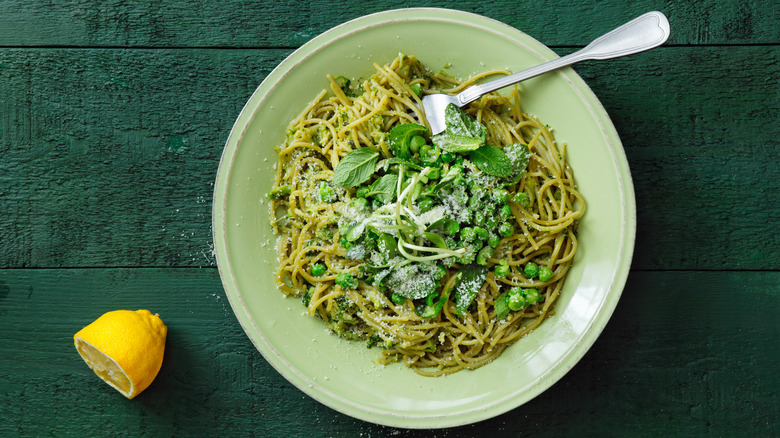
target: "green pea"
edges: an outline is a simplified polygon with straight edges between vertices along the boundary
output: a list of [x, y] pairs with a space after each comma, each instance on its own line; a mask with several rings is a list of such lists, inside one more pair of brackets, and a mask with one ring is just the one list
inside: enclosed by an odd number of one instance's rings
[[419, 208], [421, 213], [424, 213], [432, 209], [434, 205], [434, 201], [432, 198], [425, 196], [421, 197], [417, 200], [417, 205]]
[[426, 144], [426, 141], [424, 137], [417, 135], [411, 139], [410, 144], [410, 148], [412, 152], [412, 153], [416, 153], [420, 151], [421, 147]]
[[433, 276], [435, 280], [439, 280], [444, 277], [444, 276], [447, 272], [447, 270], [444, 266], [440, 265], [436, 265], [436, 270], [433, 274]]
[[487, 223], [486, 214], [484, 210], [476, 210], [474, 213], [474, 224], [480, 227], [486, 227]]
[[543, 282], [547, 282], [548, 281], [553, 277], [553, 273], [551, 269], [549, 267], [545, 266], [541, 266], [539, 269], [539, 280]]
[[524, 209], [530, 207], [531, 202], [529, 196], [524, 192], [518, 192], [512, 199], [512, 201], [516, 203], [521, 205]]
[[335, 283], [345, 289], [353, 289], [357, 288], [358, 282], [351, 274], [346, 272], [343, 272], [338, 274], [335, 280]]
[[507, 222], [504, 222], [499, 225], [498, 230], [498, 231], [501, 236], [508, 237], [514, 234], [514, 227], [511, 223]]
[[358, 223], [354, 222], [340, 221], [338, 224], [338, 232], [343, 236], [345, 236], [353, 226], [354, 226]]
[[490, 235], [488, 239], [488, 245], [493, 248], [497, 247], [499, 245], [500, 241], [500, 237], [494, 234], [490, 234]]
[[364, 211], [369, 209], [369, 201], [365, 198], [357, 198], [355, 199], [351, 200], [349, 206], [361, 211]]
[[458, 222], [453, 220], [447, 220], [447, 221], [444, 225], [443, 229], [445, 233], [451, 236], [457, 234], [460, 230], [460, 226]]
[[441, 170], [436, 167], [432, 167], [426, 176], [430, 179], [432, 180], [436, 180], [440, 178], [441, 176]]
[[425, 165], [431, 164], [437, 161], [440, 155], [440, 150], [437, 148], [426, 144], [420, 147], [420, 157], [423, 163], [427, 164]]
[[391, 296], [391, 301], [396, 304], [404, 304], [406, 300], [406, 298], [394, 292], [393, 292]]
[[527, 263], [524, 269], [524, 273], [526, 277], [531, 278], [535, 278], [539, 273], [539, 268], [537, 264], [533, 262], [528, 262], [530, 263]]
[[498, 225], [499, 225], [498, 220], [495, 216], [491, 216], [487, 218], [485, 222], [485, 226], [487, 229], [492, 231], [497, 229]]
[[454, 249], [458, 248], [458, 243], [454, 238], [450, 236], [446, 236], [444, 239], [448, 249]]
[[460, 232], [460, 237], [463, 241], [467, 242], [471, 242], [475, 240], [477, 237], [477, 235], [474, 229], [470, 227], [464, 227]]
[[494, 271], [495, 275], [499, 277], [504, 278], [508, 276], [510, 272], [510, 268], [507, 263], [506, 260], [502, 260], [499, 264], [495, 266]]
[[496, 203], [501, 204], [506, 204], [509, 200], [509, 193], [507, 190], [500, 188], [496, 188], [491, 191], [491, 196]]
[[510, 310], [514, 311], [518, 311], [527, 306], [528, 304], [525, 298], [522, 294], [510, 294], [508, 297], [508, 301], [507, 303]]
[[319, 192], [320, 198], [322, 202], [328, 203], [332, 203], [337, 200], [337, 196], [334, 189], [327, 183], [323, 181], [320, 185]]
[[507, 220], [512, 217], [512, 213], [511, 208], [508, 204], [503, 204], [499, 209], [499, 217], [503, 220]]
[[360, 198], [366, 198], [369, 192], [370, 192], [370, 188], [367, 186], [363, 186], [358, 188], [356, 192], [356, 196]]
[[543, 299], [543, 297], [536, 288], [529, 288], [522, 291], [526, 301], [530, 304], [535, 304], [541, 302]]
[[477, 226], [473, 228], [478, 238], [482, 240], [486, 240], [490, 237], [488, 231], [481, 227]]
[[477, 255], [476, 259], [476, 263], [483, 266], [487, 264], [487, 260], [492, 256], [494, 252], [492, 248], [488, 246], [486, 246], [481, 249]]
[[446, 152], [442, 154], [441, 157], [442, 162], [447, 163], [449, 163], [455, 160], [455, 155], [451, 154], [453, 153]]
[[477, 197], [470, 197], [468, 203], [468, 207], [471, 209], [481, 209], [485, 207], [485, 204]]
[[313, 264], [311, 270], [312, 275], [318, 277], [324, 275], [327, 270], [326, 266], [324, 264], [318, 263]]

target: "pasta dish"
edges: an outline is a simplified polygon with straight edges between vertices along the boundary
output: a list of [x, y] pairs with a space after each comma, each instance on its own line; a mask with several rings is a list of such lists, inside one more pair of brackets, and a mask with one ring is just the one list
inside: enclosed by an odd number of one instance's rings
[[436, 376], [479, 367], [488, 363], [550, 316], [577, 249], [577, 224], [586, 208], [566, 159], [566, 145], [557, 143], [550, 128], [521, 110], [521, 94], [516, 86], [506, 94], [491, 93], [461, 109], [451, 104], [446, 111], [446, 131], [431, 136], [420, 98], [429, 93], [455, 94], [487, 76], [509, 72], [491, 70], [462, 82], [443, 72], [433, 73], [414, 57], [401, 54], [386, 66], [374, 65], [376, 72], [368, 79], [358, 80], [328, 76], [331, 91], [323, 90], [288, 127], [284, 141], [279, 147], [274, 187], [269, 194], [273, 231], [279, 236], [277, 285], [285, 294], [299, 297], [309, 314], [322, 319], [335, 334], [379, 349], [382, 363], [400, 361], [424, 376]]

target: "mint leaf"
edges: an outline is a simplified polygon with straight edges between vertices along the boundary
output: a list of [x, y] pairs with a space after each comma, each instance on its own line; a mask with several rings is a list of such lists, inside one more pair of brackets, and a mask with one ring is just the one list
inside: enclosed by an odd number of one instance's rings
[[486, 137], [486, 127], [472, 117], [468, 115], [460, 108], [453, 104], [449, 104], [445, 110], [445, 131], [432, 137], [432, 142], [437, 146], [445, 151], [454, 153], [475, 150], [484, 145]]
[[484, 142], [486, 135], [486, 127], [475, 119], [467, 114], [460, 108], [450, 102], [445, 109], [445, 118], [446, 130], [452, 134], [475, 138], [481, 138]]
[[461, 317], [471, 304], [484, 283], [487, 276], [488, 270], [486, 266], [472, 264], [461, 268], [460, 277], [454, 291], [456, 304], [457, 316]]
[[511, 310], [508, 306], [507, 301], [508, 291], [501, 293], [494, 303], [494, 309], [496, 313], [497, 320], [502, 320], [507, 317]]
[[496, 146], [490, 145], [485, 145], [470, 153], [469, 157], [472, 163], [476, 165], [479, 169], [488, 174], [493, 176], [502, 177], [510, 176], [513, 172], [512, 163], [506, 153]]
[[338, 164], [334, 172], [334, 183], [346, 188], [358, 186], [369, 179], [374, 172], [379, 155], [374, 149], [367, 147], [363, 147], [354, 150], [348, 153]]
[[386, 174], [372, 183], [366, 196], [367, 197], [372, 196], [380, 202], [384, 204], [390, 203], [393, 199], [397, 188], [398, 176], [394, 174]]
[[432, 136], [432, 143], [445, 151], [453, 153], [475, 150], [484, 144], [484, 139], [454, 134], [447, 131], [443, 133]]
[[519, 182], [526, 170], [529, 162], [530, 152], [527, 146], [520, 143], [504, 146], [503, 150], [509, 159], [512, 167], [512, 173], [508, 175], [506, 185], [512, 185]]
[[428, 129], [424, 126], [411, 123], [397, 125], [392, 128], [389, 134], [389, 147], [395, 156], [404, 159], [409, 159], [412, 155], [410, 148], [411, 141], [413, 137], [418, 136], [427, 137], [428, 133]]

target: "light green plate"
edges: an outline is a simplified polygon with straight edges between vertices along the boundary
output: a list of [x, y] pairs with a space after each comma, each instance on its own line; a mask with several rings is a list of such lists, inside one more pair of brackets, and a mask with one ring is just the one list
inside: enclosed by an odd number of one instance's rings
[[322, 34], [291, 54], [263, 81], [240, 114], [225, 146], [215, 185], [213, 219], [215, 250], [224, 288], [239, 322], [260, 353], [290, 382], [320, 402], [343, 413], [378, 424], [411, 428], [442, 428], [475, 422], [501, 414], [525, 403], [555, 383], [579, 361], [600, 334], [618, 302], [630, 266], [635, 235], [635, 205], [632, 182], [622, 146], [608, 115], [583, 80], [569, 68], [523, 82], [523, 108], [554, 128], [558, 139], [567, 142], [570, 161], [579, 187], [588, 205], [579, 229], [580, 248], [556, 308], [556, 313], [535, 331], [506, 350], [496, 361], [479, 369], [438, 378], [423, 378], [401, 364], [382, 366], [375, 362], [379, 352], [329, 334], [321, 320], [305, 316], [299, 299], [286, 298], [275, 288], [274, 271], [277, 265], [266, 197], [273, 181], [276, 158], [274, 147], [282, 142], [288, 124], [327, 84], [326, 73], [364, 79], [373, 73], [372, 63], [388, 63], [400, 52], [416, 56], [433, 71], [451, 63], [450, 73], [461, 78], [496, 67], [518, 71], [557, 57], [553, 52], [526, 34], [494, 20], [472, 14], [442, 9], [407, 9], [380, 13], [353, 20]]

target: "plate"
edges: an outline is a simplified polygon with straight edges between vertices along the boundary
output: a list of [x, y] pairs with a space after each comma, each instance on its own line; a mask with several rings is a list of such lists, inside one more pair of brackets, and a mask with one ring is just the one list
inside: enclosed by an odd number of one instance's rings
[[627, 276], [633, 252], [636, 216], [632, 181], [621, 142], [604, 108], [582, 79], [569, 67], [522, 83], [523, 108], [554, 128], [558, 140], [567, 142], [569, 157], [579, 189], [587, 201], [587, 211], [579, 226], [579, 250], [556, 307], [556, 313], [533, 332], [507, 349], [497, 360], [481, 368], [436, 378], [421, 377], [401, 364], [383, 366], [375, 362], [380, 352], [330, 334], [320, 320], [306, 316], [299, 298], [285, 298], [275, 287], [274, 274], [277, 264], [266, 196], [274, 180], [276, 158], [274, 147], [282, 142], [287, 126], [327, 84], [325, 76], [368, 77], [374, 72], [373, 63], [389, 63], [400, 52], [415, 56], [433, 71], [448, 65], [448, 73], [461, 78], [496, 67], [518, 71], [558, 57], [550, 49], [517, 29], [485, 17], [453, 10], [419, 8], [388, 11], [359, 18], [329, 30], [295, 51], [267, 76], [240, 113], [225, 146], [215, 183], [213, 218], [215, 253], [226, 294], [241, 326], [265, 359], [296, 387], [326, 405], [345, 414], [377, 424], [409, 428], [443, 428], [476, 422], [496, 416], [526, 403], [562, 378], [582, 357], [598, 337], [615, 308]]

